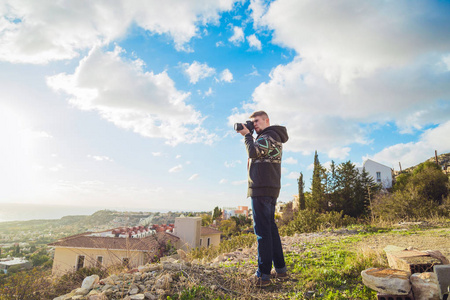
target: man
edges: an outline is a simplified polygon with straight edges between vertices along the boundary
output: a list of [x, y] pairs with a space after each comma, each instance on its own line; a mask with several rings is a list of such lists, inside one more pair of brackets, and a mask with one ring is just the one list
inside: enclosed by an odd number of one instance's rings
[[[279, 195], [280, 189], [282, 148], [282, 144], [288, 140], [288, 136], [286, 128], [282, 126], [270, 126], [270, 121], [268, 115], [263, 111], [258, 111], [253, 113], [250, 117], [258, 137], [254, 140], [252, 134], [244, 124], [243, 129], [239, 131], [245, 138], [245, 143], [249, 158], [248, 167], [248, 192], [247, 196], [251, 197], [252, 203], [254, 230], [258, 244], [258, 268], [254, 278], [252, 280], [255, 285], [261, 287], [270, 285], [270, 279], [275, 278], [281, 280], [288, 278], [280, 237], [278, 231], [274, 218], [276, 201]], [[271, 274], [272, 260], [276, 271]]]

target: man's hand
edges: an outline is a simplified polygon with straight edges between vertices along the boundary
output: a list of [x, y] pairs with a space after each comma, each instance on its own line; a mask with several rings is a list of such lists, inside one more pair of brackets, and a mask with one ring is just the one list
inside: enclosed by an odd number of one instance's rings
[[249, 133], [250, 133], [250, 132], [247, 127], [243, 124], [241, 125], [243, 125], [243, 129], [239, 131], [238, 132], [243, 136], [244, 136]]

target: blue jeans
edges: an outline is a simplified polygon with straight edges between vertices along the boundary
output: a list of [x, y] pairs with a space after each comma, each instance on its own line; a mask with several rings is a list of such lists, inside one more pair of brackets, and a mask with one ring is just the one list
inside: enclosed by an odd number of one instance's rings
[[283, 251], [279, 234], [274, 218], [276, 201], [277, 199], [273, 197], [263, 196], [256, 197], [252, 197], [252, 207], [254, 227], [254, 232], [257, 237], [258, 247], [258, 269], [255, 276], [261, 277], [264, 280], [269, 280], [272, 267], [272, 261], [277, 273], [282, 273], [286, 272], [286, 267], [284, 259]]

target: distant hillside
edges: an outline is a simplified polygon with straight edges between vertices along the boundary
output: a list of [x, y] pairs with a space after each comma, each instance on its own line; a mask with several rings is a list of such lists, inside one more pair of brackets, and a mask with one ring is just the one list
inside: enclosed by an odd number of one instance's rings
[[100, 210], [91, 215], [85, 216], [66, 216], [59, 219], [49, 219], [22, 221], [16, 221], [0, 222], [0, 244], [5, 244], [25, 242], [31, 242], [39, 244], [44, 244], [53, 242], [60, 238], [88, 231], [97, 231], [126, 226], [134, 226], [143, 221], [144, 225], [151, 224], [163, 224], [174, 223], [175, 218], [181, 215], [181, 212], [156, 213], [148, 212], [121, 212], [110, 210]]
[[[438, 155], [438, 163], [441, 168], [446, 169], [449, 167], [450, 167], [450, 153], [444, 153], [446, 154], [442, 154]], [[407, 172], [412, 172], [419, 164], [405, 169], [402, 171]], [[434, 156], [424, 161], [427, 162], [435, 162], [436, 160]]]

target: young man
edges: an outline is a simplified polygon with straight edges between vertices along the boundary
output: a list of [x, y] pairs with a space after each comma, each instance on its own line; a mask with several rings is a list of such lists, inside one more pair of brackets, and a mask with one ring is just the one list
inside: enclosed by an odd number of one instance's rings
[[[251, 197], [252, 203], [254, 230], [258, 244], [258, 268], [253, 283], [257, 286], [261, 287], [269, 285], [271, 278], [284, 279], [288, 277], [280, 238], [274, 218], [276, 201], [280, 191], [281, 169], [282, 145], [288, 140], [288, 136], [286, 128], [282, 126], [270, 126], [270, 121], [268, 115], [263, 111], [258, 111], [253, 113], [250, 117], [255, 129], [257, 136], [255, 140], [246, 126], [239, 132], [245, 137], [245, 143], [249, 159], [248, 168], [248, 192], [247, 196]], [[272, 260], [276, 271], [271, 274]]]

